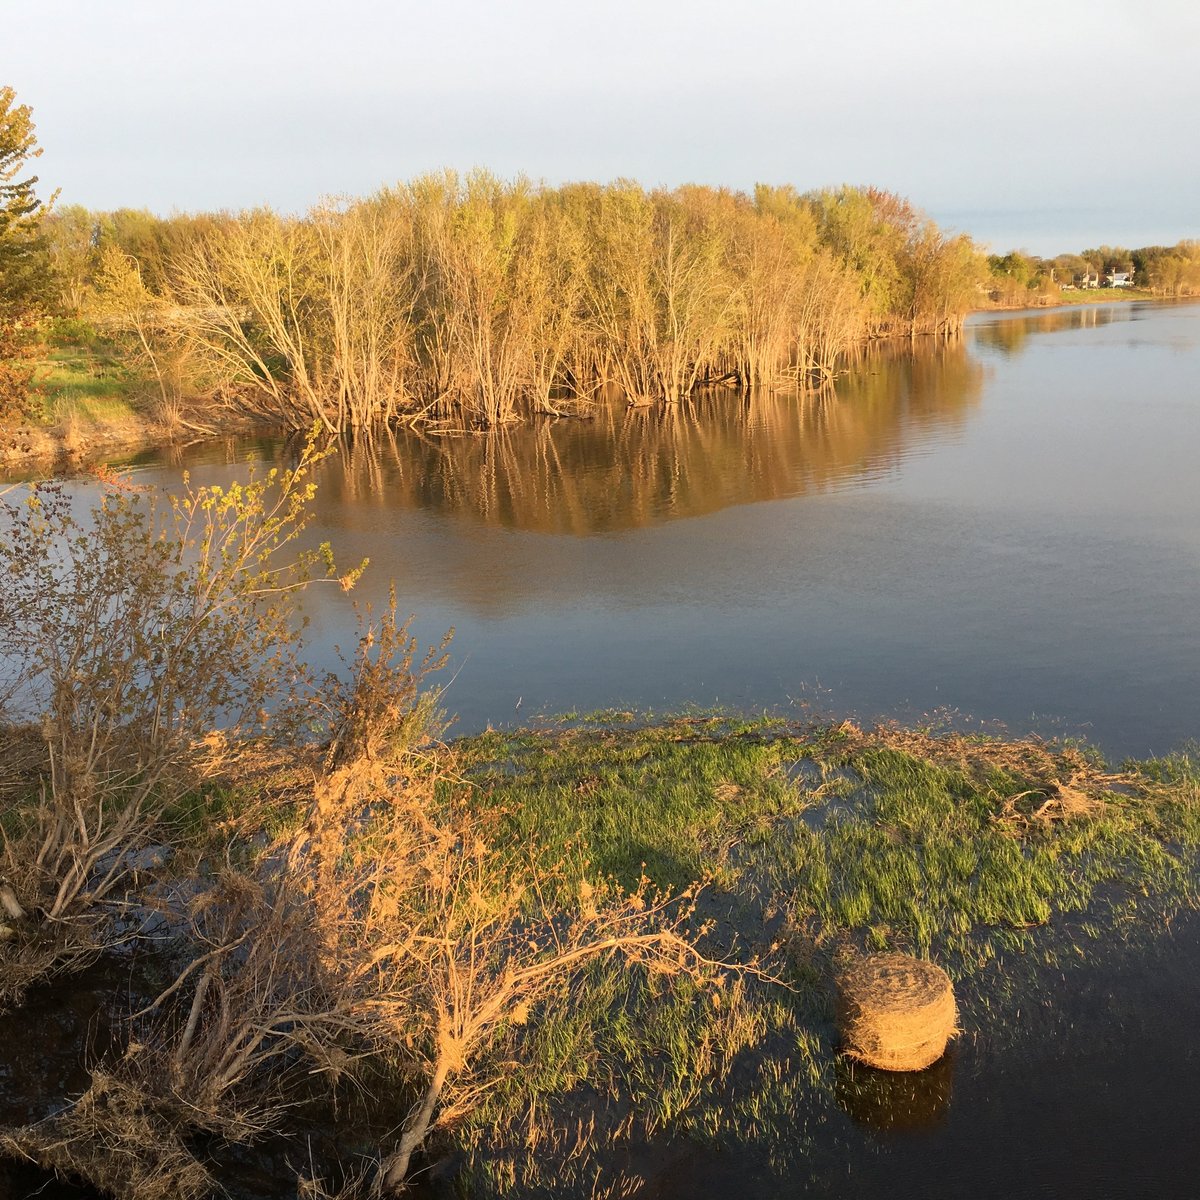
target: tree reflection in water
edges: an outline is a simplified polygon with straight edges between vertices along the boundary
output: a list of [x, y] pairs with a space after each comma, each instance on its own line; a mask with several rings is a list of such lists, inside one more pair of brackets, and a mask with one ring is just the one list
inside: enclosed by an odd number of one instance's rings
[[728, 389], [710, 389], [680, 404], [631, 409], [615, 403], [588, 419], [545, 420], [534, 426], [444, 437], [399, 430], [382, 442], [347, 444], [336, 461], [327, 465], [321, 484], [325, 502], [465, 515], [489, 525], [524, 531], [585, 536], [639, 528], [667, 520], [704, 515], [735, 505], [821, 492], [895, 468], [927, 432], [963, 424], [980, 397], [985, 370], [959, 340], [926, 344], [876, 347], [842, 380], [815, 393], [753, 392], [743, 396]]

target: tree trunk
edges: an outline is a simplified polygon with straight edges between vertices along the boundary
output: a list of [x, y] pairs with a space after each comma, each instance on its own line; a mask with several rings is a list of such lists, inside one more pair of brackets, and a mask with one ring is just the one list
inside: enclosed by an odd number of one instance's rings
[[438, 1062], [420, 1109], [405, 1129], [396, 1153], [381, 1163], [378, 1188], [381, 1196], [397, 1195], [407, 1179], [413, 1154], [422, 1144], [429, 1130], [437, 1103], [448, 1075], [447, 1064], [444, 1059]]

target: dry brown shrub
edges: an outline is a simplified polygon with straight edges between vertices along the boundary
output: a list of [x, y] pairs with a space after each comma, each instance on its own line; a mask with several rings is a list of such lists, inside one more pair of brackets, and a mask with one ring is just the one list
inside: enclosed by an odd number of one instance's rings
[[[0, 501], [0, 567], [7, 582], [0, 596], [0, 656], [9, 675], [0, 688], [0, 724], [9, 729], [4, 748], [16, 759], [10, 779], [31, 770], [27, 739], [15, 733], [36, 726], [43, 744], [38, 784], [9, 792], [0, 826], [0, 870], [31, 920], [0, 946], [0, 1006], [14, 1002], [28, 982], [47, 971], [74, 969], [134, 930], [117, 918], [137, 914], [130, 900], [143, 850], [172, 838], [167, 811], [220, 763], [219, 748], [205, 738], [220, 718], [230, 725], [233, 742], [263, 727], [265, 704], [303, 691], [304, 672], [295, 655], [294, 594], [317, 576], [341, 584], [327, 556], [296, 549], [315, 489], [306, 476], [323, 455], [313, 440], [304, 448], [297, 467], [224, 488], [187, 489], [164, 509], [134, 490], [109, 487], [90, 516], [78, 515], [60, 485], [46, 484]], [[286, 727], [286, 705], [271, 722]]]
[[469, 789], [458, 780], [451, 751], [430, 742], [436, 697], [425, 681], [443, 657], [436, 649], [423, 659], [397, 617], [394, 601], [361, 637], [348, 682], [329, 690], [331, 745], [315, 781], [309, 820], [288, 854], [289, 873], [312, 897], [324, 969], [350, 1001], [359, 1035], [374, 1051], [395, 1063], [416, 1100], [402, 1124], [395, 1151], [384, 1153], [375, 1186], [383, 1193], [397, 1192], [408, 1181], [414, 1157], [434, 1130], [453, 1127], [509, 1075], [521, 1028], [556, 1004], [570, 1003], [588, 964], [613, 956], [658, 972], [708, 978], [722, 969], [698, 951], [692, 926], [695, 893], [676, 896], [654, 893], [646, 879], [630, 894], [603, 880], [571, 888], [566, 870], [504, 834], [501, 816], [474, 811]]
[[[121, 1175], [121, 1157], [153, 1142], [122, 1192], [152, 1200], [202, 1187], [201, 1169], [187, 1156], [186, 1143], [199, 1132], [241, 1142], [279, 1122], [301, 1073], [335, 1075], [360, 1053], [388, 1064], [394, 1084], [414, 1098], [392, 1148], [385, 1146], [374, 1186], [389, 1193], [406, 1186], [415, 1157], [435, 1130], [452, 1128], [509, 1077], [527, 1024], [578, 999], [590, 965], [609, 959], [705, 983], [730, 968], [705, 958], [696, 943], [695, 893], [660, 895], [644, 880], [630, 893], [603, 879], [577, 885], [570, 870], [506, 835], [502, 814], [479, 814], [447, 748], [437, 744], [437, 695], [426, 679], [445, 657], [439, 648], [423, 658], [396, 613], [395, 597], [381, 617], [369, 616], [347, 679], [321, 690], [329, 728], [326, 745], [297, 756], [310, 771], [305, 827], [276, 841], [232, 824], [230, 852], [217, 867], [200, 857], [193, 880], [177, 879], [159, 907], [168, 914], [185, 959], [175, 979], [134, 1021], [130, 1053], [56, 1121], [9, 1135], [26, 1153], [107, 1186]], [[237, 739], [192, 739], [185, 762], [196, 770], [228, 760]], [[114, 851], [145, 842], [145, 830], [119, 828]], [[97, 857], [76, 878], [89, 902]], [[49, 806], [38, 829], [58, 829]]]
[[381, 1165], [380, 1190], [394, 1192], [407, 1180], [413, 1155], [435, 1127], [453, 1127], [508, 1073], [521, 1027], [555, 1005], [570, 1004], [588, 963], [612, 957], [659, 972], [709, 980], [722, 969], [697, 950], [691, 925], [695, 893], [676, 896], [655, 893], [645, 879], [631, 894], [607, 883], [581, 884], [573, 903], [561, 897], [564, 880], [552, 865], [516, 864], [485, 823], [459, 811], [428, 825], [428, 813], [415, 820], [399, 807], [382, 833], [385, 851], [371, 881], [372, 907], [364, 916], [354, 954], [372, 963], [361, 982], [362, 1007], [370, 1036], [381, 1046], [400, 1052], [422, 1095], [407, 1118], [397, 1148]]
[[134, 1018], [140, 1068], [161, 1112], [170, 1113], [181, 1127], [206, 1129], [234, 1141], [244, 1141], [280, 1123], [299, 1070], [336, 1069], [339, 1061], [337, 1043], [347, 1024], [345, 1005], [321, 971], [312, 909], [305, 896], [268, 857], [255, 873], [225, 867], [206, 890], [188, 897], [174, 924], [188, 946], [190, 959], [167, 988]]
[[198, 1200], [213, 1193], [215, 1184], [208, 1171], [183, 1144], [177, 1126], [164, 1117], [137, 1078], [139, 1072], [135, 1067], [131, 1077], [121, 1064], [114, 1073], [95, 1071], [90, 1089], [63, 1112], [39, 1123], [0, 1133], [0, 1148], [8, 1155], [23, 1158], [62, 1175], [84, 1179], [98, 1189], [124, 1200]]

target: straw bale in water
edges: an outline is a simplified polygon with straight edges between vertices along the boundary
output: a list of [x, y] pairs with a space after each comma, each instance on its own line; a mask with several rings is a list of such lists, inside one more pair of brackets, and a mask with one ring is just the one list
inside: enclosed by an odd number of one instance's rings
[[929, 962], [899, 953], [884, 953], [862, 957], [845, 970], [838, 979], [837, 1014], [844, 1053], [872, 1066], [891, 1071], [912, 1071], [927, 1068], [944, 1054], [948, 1040], [956, 1031], [956, 1009], [951, 980], [942, 969]]

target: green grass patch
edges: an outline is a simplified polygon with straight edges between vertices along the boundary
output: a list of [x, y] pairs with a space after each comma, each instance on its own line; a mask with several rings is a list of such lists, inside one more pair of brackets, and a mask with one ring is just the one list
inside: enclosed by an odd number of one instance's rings
[[863, 948], [897, 948], [944, 960], [961, 974], [988, 963], [1001, 949], [1028, 946], [1038, 931], [1068, 925], [1071, 914], [1112, 916], [1145, 904], [1191, 904], [1200, 831], [1200, 762], [1188, 753], [1108, 772], [1094, 753], [1073, 748], [890, 732], [867, 735], [841, 728], [795, 729], [771, 720], [745, 721], [709, 716], [643, 726], [578, 723], [568, 728], [484, 734], [455, 743], [475, 804], [500, 812], [517, 842], [572, 865], [578, 878], [595, 871], [630, 886], [644, 873], [658, 885], [675, 889], [701, 878], [744, 920], [785, 908], [793, 927], [817, 944], [850, 939]]
[[[578, 1002], [531, 1028], [521, 1052], [522, 1070], [459, 1133], [489, 1192], [537, 1185], [538, 1159], [560, 1161], [565, 1148], [540, 1144], [541, 1129], [570, 1127], [573, 1115], [594, 1125], [590, 1145], [605, 1147], [614, 1131], [636, 1128], [640, 1137], [684, 1134], [711, 1143], [752, 1140], [782, 1158], [800, 1154], [829, 1104], [857, 1104], [873, 1083], [840, 1077], [832, 1009], [832, 977], [840, 956], [850, 950], [901, 949], [938, 960], [956, 980], [963, 1024], [1008, 1045], [1039, 1033], [1021, 1013], [1056, 1008], [1070, 966], [1091, 961], [1179, 910], [1195, 907], [1200, 828], [1200, 757], [1187, 753], [1111, 771], [1093, 750], [892, 730], [864, 733], [852, 726], [797, 728], [776, 721], [693, 716], [644, 725], [622, 713], [506, 733], [493, 731], [454, 742], [457, 775], [470, 785], [469, 802], [498, 819], [526, 851], [569, 866], [567, 880], [605, 874], [632, 886], [643, 873], [668, 889], [707, 879], [698, 915], [710, 921], [715, 953], [762, 957], [786, 986], [747, 978], [721, 997], [600, 965], [578, 991]], [[524, 1105], [529, 1126], [506, 1124], [503, 1114]], [[565, 1152], [576, 1170], [586, 1171], [590, 1158]]]
[[108, 424], [137, 419], [137, 399], [147, 391], [150, 381], [123, 362], [116, 348], [92, 327], [83, 321], [58, 321], [48, 331], [46, 352], [37, 363], [35, 380], [42, 393], [44, 420], [49, 424], [63, 424], [74, 421], [86, 424]]
[[1139, 300], [1146, 301], [1164, 298], [1147, 289], [1132, 287], [1128, 288], [1079, 288], [1062, 290], [1057, 303], [1064, 305], [1104, 303]]

